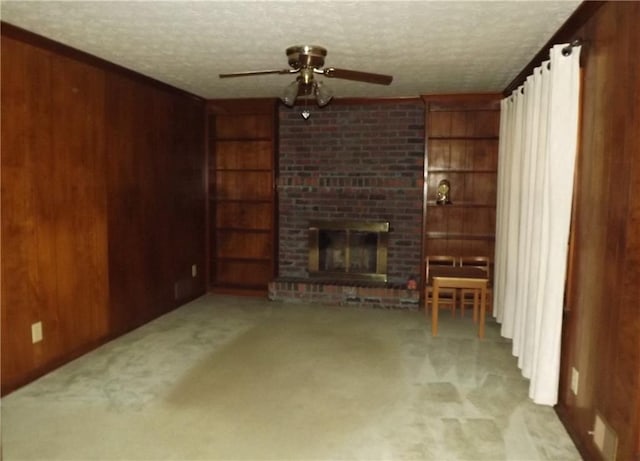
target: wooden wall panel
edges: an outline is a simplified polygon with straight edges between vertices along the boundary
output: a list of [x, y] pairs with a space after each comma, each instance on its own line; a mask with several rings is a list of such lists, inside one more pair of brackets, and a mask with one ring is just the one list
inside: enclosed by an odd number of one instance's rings
[[[586, 459], [604, 459], [590, 435], [597, 413], [618, 437], [617, 460], [640, 459], [640, 309], [639, 305], [640, 268], [640, 111], [640, 58], [640, 2], [605, 2], [575, 35], [585, 40], [584, 73], [580, 150], [576, 178], [573, 256], [569, 298], [563, 329], [562, 374], [558, 411]], [[578, 395], [571, 393], [568, 378], [573, 367], [580, 373]]]
[[[51, 127], [49, 92], [51, 75], [50, 54], [30, 49], [17, 41], [3, 38], [2, 42], [1, 123], [2, 153], [1, 177], [2, 299], [1, 372], [3, 385], [16, 382], [20, 377], [41, 364], [43, 351], [41, 343], [34, 346], [31, 342], [31, 324], [41, 319], [42, 311], [55, 312], [57, 302], [55, 298], [55, 223], [50, 213], [53, 208], [53, 195], [46, 190], [53, 186], [47, 171], [53, 167], [52, 156], [42, 154], [49, 151]], [[11, 335], [6, 333], [11, 325]]]
[[215, 211], [215, 220], [219, 228], [239, 228], [255, 230], [270, 230], [273, 226], [273, 220], [272, 205], [268, 203], [225, 202], [217, 203]]
[[467, 141], [465, 144], [465, 162], [462, 168], [468, 168], [474, 170], [479, 170], [496, 171], [498, 166], [498, 158], [496, 154], [498, 151], [498, 140], [485, 139], [487, 140], [474, 140], [474, 142]]
[[156, 303], [154, 285], [170, 290], [160, 272], [163, 266], [156, 261], [158, 235], [166, 234], [166, 227], [157, 212], [162, 195], [155, 196], [158, 165], [153, 165], [153, 158], [157, 157], [158, 163], [162, 163], [162, 153], [157, 151], [152, 129], [165, 130], [164, 121], [166, 113], [158, 113], [158, 121], [150, 126], [154, 116], [148, 101], [152, 95], [142, 84], [115, 76], [108, 80], [108, 92], [114, 96], [108, 102], [107, 110], [112, 121], [107, 132], [107, 149], [116, 155], [109, 156], [107, 169], [110, 193], [109, 208], [109, 234], [114, 240], [115, 244], [109, 248], [110, 262], [110, 289], [113, 305], [111, 316], [112, 329], [125, 332], [130, 325], [137, 325], [152, 317], [156, 308], [162, 310], [167, 307]]
[[273, 248], [273, 244], [270, 232], [252, 232], [244, 229], [238, 230], [217, 230], [216, 235], [216, 249], [215, 256], [221, 258], [236, 258], [259, 259], [271, 259]]
[[429, 121], [429, 133], [433, 138], [438, 137], [449, 137], [451, 131], [450, 127], [451, 123], [451, 119], [450, 112], [446, 112], [444, 113], [435, 113], [430, 116]]
[[464, 161], [464, 141], [454, 141], [443, 139], [432, 139], [429, 145], [429, 160], [432, 168], [461, 168]]
[[260, 290], [273, 279], [273, 275], [272, 266], [270, 261], [252, 261], [230, 260], [221, 260], [219, 259], [214, 261], [215, 266], [212, 270], [212, 274], [214, 274], [218, 283], [231, 287], [235, 286], [247, 289], [255, 289]]
[[497, 161], [498, 141], [491, 139], [484, 139], [464, 140], [460, 139], [454, 140], [436, 138], [429, 141], [429, 163], [431, 169], [448, 169], [490, 171], [497, 171]]
[[268, 171], [230, 171], [217, 171], [215, 175], [215, 188], [213, 192], [218, 199], [247, 200], [267, 200], [271, 199], [273, 186], [272, 172]]
[[481, 137], [495, 137], [495, 133], [499, 132], [499, 111], [491, 110], [476, 110], [475, 104], [473, 107], [463, 109], [458, 111], [454, 110], [446, 111], [432, 110], [430, 122], [430, 137], [439, 138], [439, 137], [454, 138]]
[[232, 139], [236, 138], [251, 139], [257, 139], [262, 138], [271, 140], [273, 133], [274, 118], [268, 114], [265, 115], [261, 114], [232, 114], [228, 114], [223, 117], [216, 118], [215, 125], [215, 134], [218, 139]]
[[461, 183], [462, 187], [461, 195], [464, 202], [472, 202], [487, 205], [496, 205], [497, 185], [497, 173], [493, 172], [491, 173], [476, 173], [472, 175], [466, 175]]
[[[108, 335], [108, 291], [106, 206], [107, 198], [106, 193], [104, 135], [104, 71], [67, 58], [52, 59], [51, 89], [52, 117], [51, 143], [52, 169], [48, 172], [52, 187], [46, 192], [54, 197], [55, 205], [51, 213], [56, 223], [55, 236], [57, 285], [56, 290], [58, 304], [54, 324], [58, 329], [50, 332], [58, 343], [48, 351], [72, 350]], [[39, 176], [37, 182], [44, 178]]]
[[[104, 123], [104, 82], [102, 72], [90, 66], [60, 57], [17, 40], [2, 36], [3, 71], [2, 76], [2, 251], [2, 387], [4, 391], [33, 376], [65, 354], [73, 354], [108, 334], [108, 276], [107, 272], [106, 193], [104, 178], [104, 140], [100, 128]], [[34, 345], [31, 340], [31, 323], [42, 322], [43, 340]]]
[[[109, 195], [109, 239], [114, 242], [109, 248], [110, 260], [111, 293], [113, 304], [111, 323], [114, 330], [125, 331], [169, 310], [184, 299], [175, 300], [175, 283], [191, 279], [191, 265], [195, 264], [201, 269], [194, 284], [190, 284], [194, 291], [186, 296], [191, 298], [204, 292], [204, 185], [202, 176], [204, 165], [203, 141], [204, 113], [199, 104], [148, 87], [138, 82], [111, 75], [108, 80], [109, 100], [106, 111], [111, 122], [107, 134], [107, 151], [116, 153], [108, 159]], [[189, 120], [197, 129], [187, 138], [182, 132], [188, 129]]]
[[[172, 248], [171, 255], [172, 264], [175, 269], [174, 279], [183, 280], [189, 277], [192, 264], [197, 264], [197, 276], [192, 278], [193, 288], [192, 297], [205, 292], [207, 288], [206, 221], [206, 136], [204, 126], [206, 122], [206, 109], [203, 101], [192, 99], [185, 100], [176, 96], [172, 98], [172, 111], [174, 115], [169, 122], [172, 132], [172, 150], [169, 166], [171, 185], [165, 196], [171, 210], [171, 228], [170, 241], [161, 243], [163, 246]], [[177, 302], [182, 303], [184, 299]]]
[[271, 141], [226, 141], [217, 144], [216, 149], [215, 167], [219, 169], [249, 169], [268, 170], [272, 168], [272, 153], [273, 146]]
[[467, 112], [466, 127], [466, 131], [465, 135], [471, 137], [495, 137], [495, 133], [499, 133], [500, 117], [500, 111], [476, 111], [474, 112]]
[[[2, 390], [4, 394], [117, 335], [204, 292], [205, 244], [204, 209], [204, 101], [117, 68], [16, 28], [3, 23], [2, 28], [2, 252]], [[31, 343], [31, 324], [42, 321], [44, 341]], [[197, 278], [191, 278], [191, 267], [195, 262], [201, 270]], [[175, 284], [181, 282], [181, 288], [181, 299], [175, 299]]]
[[482, 255], [491, 257], [495, 254], [493, 242], [479, 239], [477, 240], [461, 239], [451, 238], [432, 239], [429, 243], [429, 254], [436, 255]]

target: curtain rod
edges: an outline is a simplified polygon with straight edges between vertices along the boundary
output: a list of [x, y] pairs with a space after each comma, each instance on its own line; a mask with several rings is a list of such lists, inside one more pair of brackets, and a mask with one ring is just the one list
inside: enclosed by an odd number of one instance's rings
[[588, 1], [583, 1], [574, 12], [548, 41], [521, 71], [503, 90], [503, 95], [507, 96], [514, 90], [521, 85], [532, 72], [534, 68], [538, 66], [547, 59], [549, 50], [554, 44], [571, 42], [573, 38], [578, 36], [583, 33], [583, 28], [588, 21], [597, 13], [600, 8], [609, 2], [603, 1], [590, 0]]
[[568, 56], [572, 54], [572, 50], [574, 47], [581, 46], [583, 42], [582, 38], [577, 38], [572, 41], [566, 46], [562, 49], [562, 55], [564, 56]]
[[[562, 48], [561, 52], [563, 56], [567, 57], [571, 55], [574, 47], [580, 46], [584, 43], [581, 38], [577, 38], [570, 42], [569, 44]], [[519, 92], [524, 95], [524, 84], [519, 86]], [[551, 63], [547, 62], [546, 66], [549, 71], [551, 68]], [[508, 97], [507, 95], [504, 96]]]

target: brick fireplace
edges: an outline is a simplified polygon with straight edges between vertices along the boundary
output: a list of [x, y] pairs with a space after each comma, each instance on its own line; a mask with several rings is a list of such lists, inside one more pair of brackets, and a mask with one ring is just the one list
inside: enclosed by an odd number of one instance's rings
[[[349, 303], [368, 304], [386, 307], [409, 307], [417, 305], [417, 294], [405, 289], [407, 278], [420, 275], [424, 146], [424, 107], [421, 100], [349, 104], [336, 102], [322, 109], [314, 107], [308, 120], [301, 118], [299, 107], [289, 108], [281, 107], [279, 114], [279, 175], [277, 185], [279, 209], [279, 277], [269, 285], [271, 299], [299, 299], [342, 304]], [[308, 244], [310, 223], [321, 220], [332, 220], [358, 222], [388, 222], [387, 282], [356, 283], [319, 281], [309, 276], [309, 255]]]

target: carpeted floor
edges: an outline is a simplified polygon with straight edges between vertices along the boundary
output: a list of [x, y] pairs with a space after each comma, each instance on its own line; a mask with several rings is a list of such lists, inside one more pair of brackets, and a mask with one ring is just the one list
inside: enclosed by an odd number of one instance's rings
[[520, 375], [508, 341], [499, 337], [497, 324], [489, 321], [485, 340], [477, 340], [471, 319], [452, 319], [443, 311], [439, 336], [433, 339], [424, 313], [275, 303], [260, 299], [207, 295], [65, 366], [2, 399], [2, 447], [4, 460], [234, 460], [577, 460], [581, 459], [552, 408], [534, 405], [527, 397], [527, 381]]

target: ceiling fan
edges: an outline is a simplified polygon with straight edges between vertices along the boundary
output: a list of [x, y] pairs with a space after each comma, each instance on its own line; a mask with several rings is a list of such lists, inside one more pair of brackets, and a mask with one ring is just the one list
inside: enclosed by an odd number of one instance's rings
[[333, 96], [333, 92], [321, 82], [314, 80], [314, 73], [329, 78], [336, 78], [375, 84], [388, 85], [392, 82], [393, 76], [352, 70], [340, 69], [332, 67], [323, 68], [327, 51], [324, 47], [303, 45], [304, 46], [293, 46], [286, 49], [290, 69], [251, 71], [220, 74], [220, 78], [274, 74], [300, 74], [295, 81], [286, 87], [281, 99], [287, 106], [293, 106], [297, 97], [315, 95], [317, 104], [321, 107], [329, 103]]

